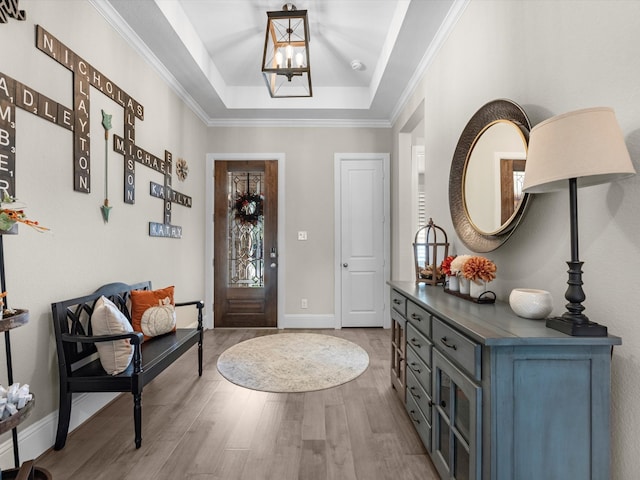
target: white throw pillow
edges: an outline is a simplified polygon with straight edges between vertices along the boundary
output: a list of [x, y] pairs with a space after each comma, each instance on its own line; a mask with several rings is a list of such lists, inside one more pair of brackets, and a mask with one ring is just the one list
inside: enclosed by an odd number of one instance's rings
[[[133, 328], [123, 313], [119, 310], [115, 304], [105, 297], [103, 295], [96, 303], [91, 319], [93, 335], [113, 335], [133, 332]], [[116, 375], [126, 370], [133, 356], [134, 348], [128, 339], [124, 339], [110, 342], [99, 342], [95, 344], [97, 348], [101, 365], [108, 374], [112, 375]]]

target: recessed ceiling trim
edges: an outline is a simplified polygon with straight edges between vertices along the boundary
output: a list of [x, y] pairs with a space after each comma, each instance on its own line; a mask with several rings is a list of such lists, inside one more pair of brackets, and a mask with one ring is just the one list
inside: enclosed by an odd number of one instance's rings
[[379, 58], [374, 70], [369, 88], [372, 101], [377, 91], [388, 64], [396, 42], [399, 35], [410, 4], [412, 0], [400, 0], [397, 5]]
[[364, 120], [342, 119], [300, 119], [278, 118], [247, 119], [228, 118], [224, 119], [211, 119], [206, 125], [210, 127], [270, 127], [303, 128], [390, 128], [392, 126], [388, 120]]
[[[368, 85], [346, 87], [342, 86], [324, 87], [326, 95], [320, 95], [321, 86], [314, 85], [313, 103], [306, 102], [308, 98], [295, 99], [293, 104], [286, 104], [262, 94], [254, 96], [250, 91], [252, 87], [227, 84], [198, 30], [199, 26], [190, 20], [191, 13], [181, 1], [148, 0], [131, 2], [127, 0], [88, 0], [108, 22], [154, 69], [183, 102], [207, 125], [273, 125], [274, 117], [279, 125], [297, 126], [388, 127], [392, 125], [418, 87], [418, 83], [444, 41], [451, 26], [438, 28], [442, 19], [460, 16], [452, 14], [457, 10], [453, 4], [465, 6], [471, 0], [444, 0], [433, 3], [434, 8], [424, 6], [432, 4], [423, 0], [388, 0], [396, 5], [388, 11], [394, 20], [391, 28], [385, 25], [383, 56], [378, 52], [371, 80]], [[413, 38], [422, 43], [416, 43], [424, 52], [426, 38], [429, 50], [424, 56], [411, 47]], [[403, 68], [405, 53], [409, 57], [415, 68]], [[243, 5], [261, 9], [254, 0], [241, 0]], [[443, 38], [432, 39], [436, 33]], [[421, 64], [415, 67], [421, 58]]]
[[91, 5], [101, 14], [113, 29], [125, 39], [126, 43], [146, 61], [174, 91], [181, 100], [205, 123], [209, 120], [209, 116], [205, 112], [149, 48], [140, 38], [128, 25], [121, 16], [107, 0], [88, 0]]
[[179, 2], [171, 2], [154, 0], [159, 9], [185, 46], [190, 55], [206, 77], [212, 86], [218, 93], [222, 102], [227, 105], [226, 97], [228, 88], [219, 70], [209, 55], [204, 45], [181, 6]]
[[443, 21], [414, 73], [408, 82], [399, 99], [391, 113], [390, 119], [390, 123], [394, 124], [407, 104], [409, 99], [415, 91], [420, 81], [451, 32], [471, 0], [455, 0]]
[[364, 87], [314, 87], [314, 96], [306, 98], [265, 98], [264, 87], [249, 87], [228, 87], [226, 107], [230, 109], [283, 109], [299, 110], [310, 109], [326, 109], [339, 110], [343, 109], [362, 110], [368, 109], [371, 104], [368, 89]]

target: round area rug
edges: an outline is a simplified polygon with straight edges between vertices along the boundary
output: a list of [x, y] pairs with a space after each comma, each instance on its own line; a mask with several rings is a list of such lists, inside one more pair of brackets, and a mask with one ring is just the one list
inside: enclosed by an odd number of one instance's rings
[[314, 391], [337, 386], [354, 379], [365, 371], [369, 362], [368, 354], [360, 346], [341, 338], [321, 334], [303, 333], [281, 333], [257, 337], [232, 346], [221, 354], [217, 363], [218, 371], [228, 380], [237, 385], [256, 390], [281, 393]]

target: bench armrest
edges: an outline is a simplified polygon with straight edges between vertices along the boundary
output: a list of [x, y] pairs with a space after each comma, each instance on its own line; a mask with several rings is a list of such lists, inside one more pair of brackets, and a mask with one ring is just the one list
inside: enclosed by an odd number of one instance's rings
[[195, 305], [198, 310], [198, 330], [202, 330], [203, 326], [203, 314], [204, 302], [201, 300], [195, 300], [197, 301], [179, 302], [175, 302], [175, 307], [178, 307]]
[[175, 307], [180, 307], [185, 306], [194, 305], [199, 309], [200, 309], [204, 308], [204, 302], [201, 300], [196, 300], [198, 301], [178, 302], [175, 303]]
[[112, 335], [89, 336], [62, 334], [61, 336], [62, 342], [79, 343], [95, 343], [118, 340], [125, 339], [129, 339], [134, 348], [133, 359], [134, 375], [140, 374], [142, 371], [142, 362], [141, 345], [143, 342], [143, 334], [139, 332], [133, 332], [131, 333]]
[[124, 339], [129, 339], [132, 345], [139, 345], [143, 343], [143, 334], [139, 332], [133, 332], [131, 333], [127, 333], [115, 335], [86, 336], [82, 335], [76, 335], [62, 334], [61, 337], [63, 342], [78, 343], [95, 343], [119, 340]]

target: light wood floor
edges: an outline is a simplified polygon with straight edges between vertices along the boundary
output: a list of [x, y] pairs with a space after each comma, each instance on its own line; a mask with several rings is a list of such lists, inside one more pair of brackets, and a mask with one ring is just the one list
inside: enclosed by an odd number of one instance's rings
[[49, 470], [55, 480], [214, 480], [298, 480], [332, 479], [339, 480], [434, 480], [438, 477], [397, 395], [390, 385], [389, 364], [390, 350], [389, 329], [353, 329], [312, 331], [346, 338], [362, 346], [370, 355], [370, 365], [364, 374], [345, 385], [317, 392], [280, 394], [253, 391], [231, 384], [217, 373], [216, 362], [219, 354], [233, 344], [266, 333], [262, 330], [224, 330], [206, 331], [204, 349], [205, 369], [201, 379], [197, 375], [195, 347], [143, 390], [143, 439], [141, 448], [136, 450], [133, 442], [132, 395], [124, 394], [71, 433], [64, 450], [47, 452], [37, 460], [36, 464]]

